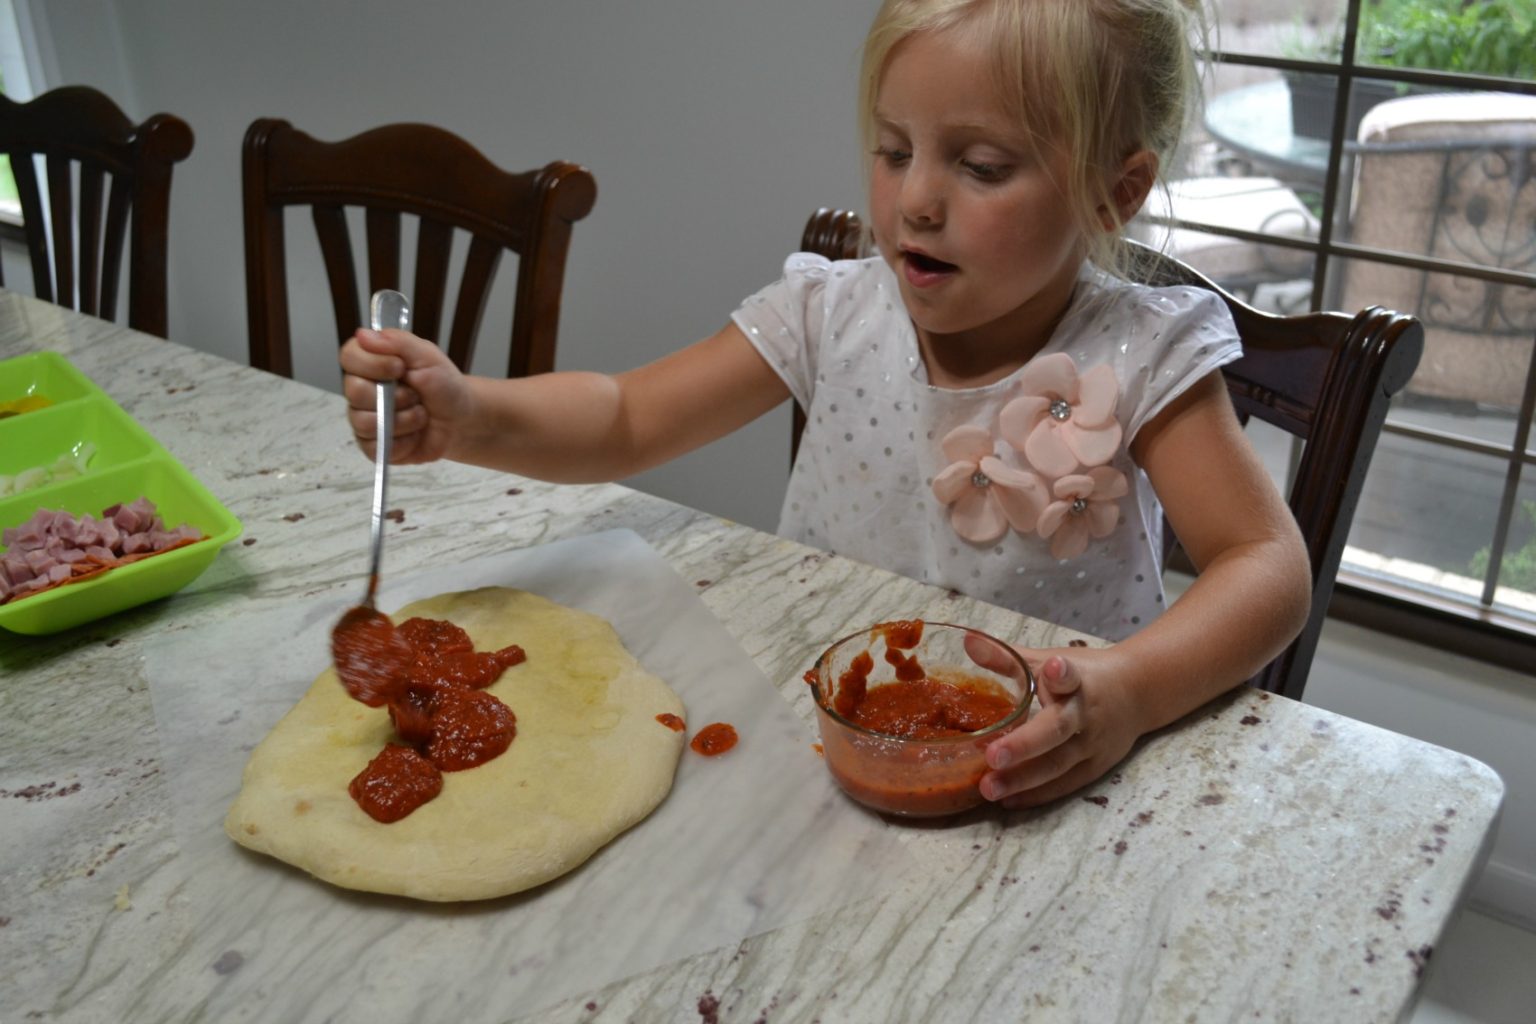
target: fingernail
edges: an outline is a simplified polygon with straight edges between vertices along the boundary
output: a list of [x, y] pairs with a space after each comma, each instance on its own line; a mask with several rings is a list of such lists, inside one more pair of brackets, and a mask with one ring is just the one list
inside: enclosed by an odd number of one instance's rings
[[1006, 768], [1011, 761], [1010, 753], [1005, 749], [995, 748], [989, 752], [988, 759], [992, 768], [1000, 770]]

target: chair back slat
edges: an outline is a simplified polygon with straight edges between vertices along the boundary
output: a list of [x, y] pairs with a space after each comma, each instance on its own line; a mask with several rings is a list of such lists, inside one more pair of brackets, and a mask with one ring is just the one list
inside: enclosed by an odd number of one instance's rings
[[46, 160], [46, 170], [48, 182], [53, 255], [54, 291], [59, 303], [73, 308], [77, 308], [74, 283], [74, 237], [73, 188], [70, 159], [57, 155], [49, 155]]
[[331, 291], [335, 328], [339, 346], [355, 329], [361, 318], [353, 252], [344, 208], [337, 204], [316, 204], [312, 209], [312, 218], [316, 231]]
[[490, 287], [504, 248], [487, 238], [471, 238], [459, 290], [454, 302], [454, 315], [449, 337], [449, 354], [456, 364], [469, 366], [474, 340], [477, 336], [489, 296]]
[[29, 255], [34, 284], [34, 295], [45, 301], [54, 302], [51, 265], [47, 245], [47, 235], [40, 228], [45, 221], [32, 151], [12, 151], [13, 175], [17, 185], [24, 225], [36, 225], [39, 229], [26, 231]]
[[[516, 174], [499, 169], [469, 143], [438, 127], [416, 124], [386, 125], [338, 142], [320, 142], [279, 119], [261, 119], [250, 125], [245, 138], [243, 174], [251, 364], [292, 374], [286, 316], [260, 306], [287, 298], [267, 280], [282, 269], [271, 257], [282, 238], [281, 212], [286, 206], [339, 203], [364, 209], [370, 288], [400, 288], [400, 217], [407, 214], [419, 218], [412, 303], [414, 333], [440, 341], [456, 364], [468, 368], [499, 251], [509, 248], [520, 256], [508, 373], [514, 376], [552, 367], [565, 259], [572, 224], [588, 215], [595, 201], [596, 186], [588, 170], [559, 160], [540, 169]], [[453, 232], [466, 231], [471, 241], [448, 339], [439, 338], [451, 270]]]
[[370, 206], [365, 211], [365, 226], [367, 245], [370, 293], [382, 289], [398, 290], [400, 286], [401, 216], [399, 211]]
[[[1235, 410], [1245, 423], [1254, 417], [1281, 429], [1304, 442], [1287, 500], [1307, 547], [1313, 582], [1311, 611], [1301, 634], [1276, 658], [1248, 682], [1262, 689], [1301, 700], [1337, 577], [1348, 532], [1392, 397], [1404, 388], [1423, 354], [1424, 330], [1417, 318], [1372, 306], [1352, 316], [1332, 311], [1279, 317], [1253, 309], [1180, 260], [1132, 242], [1132, 276], [1142, 283], [1165, 287], [1187, 286], [1213, 291], [1227, 304], [1243, 346], [1243, 356], [1222, 369]], [[841, 260], [863, 255], [868, 243], [856, 213], [822, 208], [812, 215], [802, 235], [802, 250]], [[796, 453], [806, 416], [795, 406], [791, 450]], [[1177, 543], [1170, 530], [1165, 532], [1168, 548]]]
[[437, 220], [422, 219], [418, 230], [414, 285], [411, 297], [413, 332], [422, 337], [439, 338], [453, 236], [453, 227]]
[[101, 284], [101, 269], [100, 256], [104, 171], [99, 167], [80, 165], [79, 175], [78, 224], [80, 311], [99, 316], [99, 300]]
[[[0, 152], [10, 157], [17, 184], [37, 297], [106, 317], [114, 316], [125, 247], [128, 262], [129, 326], [163, 336], [167, 333], [166, 275], [170, 186], [173, 165], [190, 155], [194, 137], [184, 120], [160, 113], [135, 126], [106, 95], [86, 86], [67, 86], [50, 91], [24, 104], [0, 96]], [[106, 177], [112, 180], [110, 196], [127, 225], [127, 242], [113, 245], [112, 210], [109, 206], [105, 232], [101, 230], [100, 199]], [[32, 160], [43, 157], [48, 185], [46, 212]]]
[[107, 319], [115, 318], [119, 291], [119, 269], [128, 233], [131, 199], [131, 185], [122, 176], [113, 177], [109, 191], [102, 246], [102, 286], [98, 314]]

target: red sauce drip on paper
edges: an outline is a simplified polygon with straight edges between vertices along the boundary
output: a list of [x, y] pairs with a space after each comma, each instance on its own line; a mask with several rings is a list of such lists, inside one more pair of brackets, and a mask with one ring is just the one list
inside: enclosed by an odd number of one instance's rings
[[351, 696], [372, 707], [387, 706], [399, 742], [390, 744], [349, 784], [349, 792], [367, 814], [384, 824], [402, 819], [438, 794], [442, 785], [441, 772], [465, 770], [486, 763], [507, 750], [516, 734], [516, 715], [494, 695], [478, 691], [496, 681], [507, 668], [524, 662], [526, 654], [517, 644], [490, 652], [475, 652], [467, 632], [450, 621], [410, 618], [396, 627], [381, 613], [361, 607], [350, 610], [332, 633], [332, 650], [338, 676]]
[[664, 725], [668, 728], [675, 732], [683, 732], [686, 726], [683, 719], [676, 715], [671, 713], [663, 713], [655, 716], [656, 721]]
[[734, 728], [726, 723], [713, 723], [706, 726], [695, 735], [690, 743], [691, 749], [704, 756], [718, 756], [733, 748], [738, 743], [738, 736]]

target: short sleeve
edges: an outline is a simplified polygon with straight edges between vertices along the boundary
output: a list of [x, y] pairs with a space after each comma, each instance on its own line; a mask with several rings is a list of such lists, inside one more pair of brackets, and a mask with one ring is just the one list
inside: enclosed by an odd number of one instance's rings
[[1130, 443], [1142, 427], [1188, 389], [1211, 372], [1242, 357], [1242, 347], [1229, 311], [1221, 297], [1205, 289], [1179, 286], [1149, 290], [1136, 305], [1134, 334], [1145, 361], [1137, 375], [1142, 384], [1133, 406], [1127, 422], [1126, 443]]
[[808, 253], [797, 253], [786, 259], [782, 278], [748, 298], [732, 315], [732, 319], [759, 353], [783, 380], [802, 408], [809, 408], [817, 371], [817, 357], [826, 318], [827, 275], [832, 264], [825, 257]]

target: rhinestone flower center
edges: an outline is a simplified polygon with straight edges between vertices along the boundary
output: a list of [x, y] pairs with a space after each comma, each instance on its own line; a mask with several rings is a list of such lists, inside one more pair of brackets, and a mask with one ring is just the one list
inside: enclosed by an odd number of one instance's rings
[[1074, 499], [1071, 504], [1070, 509], [1071, 514], [1076, 515], [1081, 515], [1088, 509], [1088, 501], [1084, 498], [1080, 497]]
[[1069, 419], [1071, 414], [1071, 406], [1066, 400], [1058, 398], [1053, 401], [1048, 409], [1050, 414], [1056, 421], [1065, 421]]
[[979, 470], [972, 473], [971, 482], [974, 487], [981, 488], [987, 487], [991, 484], [991, 480], [986, 474]]

